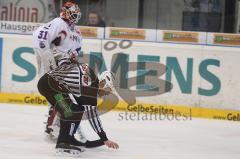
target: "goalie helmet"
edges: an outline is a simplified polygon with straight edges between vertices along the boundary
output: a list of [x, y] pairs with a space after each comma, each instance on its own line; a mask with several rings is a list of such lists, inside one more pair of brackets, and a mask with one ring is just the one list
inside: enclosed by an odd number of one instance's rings
[[81, 16], [81, 12], [80, 9], [76, 3], [70, 2], [66, 2], [61, 9], [60, 17], [67, 20], [71, 23], [77, 24], [76, 23], [80, 20]]
[[112, 91], [114, 87], [113, 86], [113, 82], [115, 79], [113, 73], [109, 71], [105, 71], [103, 72], [99, 75], [98, 76], [99, 82], [101, 82], [105, 80], [105, 83], [103, 87], [101, 88], [104, 89], [110, 88]]

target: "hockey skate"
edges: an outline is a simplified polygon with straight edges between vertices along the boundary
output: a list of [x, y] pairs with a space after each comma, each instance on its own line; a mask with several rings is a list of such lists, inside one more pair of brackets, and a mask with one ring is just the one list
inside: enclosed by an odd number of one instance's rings
[[74, 146], [70, 144], [66, 143], [57, 143], [56, 148], [56, 155], [62, 156], [73, 157], [78, 157], [80, 156], [83, 151], [84, 153], [84, 149], [80, 148], [81, 147]]
[[56, 111], [53, 107], [50, 107], [49, 110], [49, 115], [47, 115], [47, 122], [45, 122], [46, 126], [45, 132], [46, 134], [46, 140], [53, 142], [56, 142], [59, 132], [60, 126], [60, 119]]

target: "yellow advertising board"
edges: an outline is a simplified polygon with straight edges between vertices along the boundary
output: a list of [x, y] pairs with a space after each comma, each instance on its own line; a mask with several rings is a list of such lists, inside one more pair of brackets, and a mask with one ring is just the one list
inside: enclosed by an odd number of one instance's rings
[[170, 31], [163, 31], [163, 41], [168, 42], [182, 42], [197, 43], [199, 42], [199, 33], [195, 32], [186, 32]]
[[82, 26], [77, 27], [79, 28], [81, 33], [83, 37], [90, 38], [98, 38], [98, 28], [96, 27], [92, 27]]
[[229, 45], [240, 45], [240, 35], [238, 34], [223, 34], [217, 33], [213, 35], [213, 39], [214, 37], [213, 42], [214, 44]]
[[142, 29], [138, 29], [122, 28], [110, 28], [109, 31], [109, 36], [110, 38], [121, 39], [130, 39], [141, 40], [145, 40], [146, 38], [146, 31]]

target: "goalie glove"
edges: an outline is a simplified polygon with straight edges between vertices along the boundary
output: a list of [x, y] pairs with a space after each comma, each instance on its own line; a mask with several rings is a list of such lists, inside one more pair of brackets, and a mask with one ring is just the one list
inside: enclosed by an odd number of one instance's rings
[[71, 62], [74, 63], [78, 62], [77, 61], [78, 53], [76, 51], [72, 51], [74, 52], [69, 53], [69, 57]]
[[69, 50], [68, 54], [69, 54], [70, 61], [73, 63], [77, 63], [78, 61], [78, 57], [81, 50], [81, 48], [77, 48], [77, 49], [73, 51]]

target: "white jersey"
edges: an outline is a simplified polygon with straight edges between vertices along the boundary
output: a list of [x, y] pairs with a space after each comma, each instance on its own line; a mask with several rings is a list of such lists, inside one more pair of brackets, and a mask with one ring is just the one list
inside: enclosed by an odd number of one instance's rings
[[54, 19], [46, 24], [40, 27], [35, 31], [33, 33], [33, 47], [36, 53], [37, 53], [38, 71], [39, 74], [42, 75], [48, 72], [56, 67], [59, 63], [64, 62], [60, 60], [62, 60], [68, 58], [69, 58], [69, 53], [74, 52], [80, 52], [82, 45], [82, 37], [80, 32], [76, 30], [76, 28], [68, 25], [64, 20], [59, 17]]

